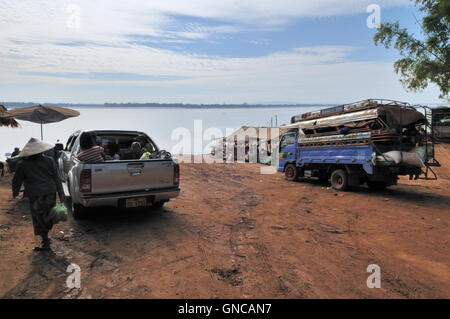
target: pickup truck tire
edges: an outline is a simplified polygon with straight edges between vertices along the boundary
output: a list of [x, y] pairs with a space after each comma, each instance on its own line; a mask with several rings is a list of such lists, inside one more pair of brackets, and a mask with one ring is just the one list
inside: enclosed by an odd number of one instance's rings
[[295, 181], [298, 179], [299, 175], [299, 173], [297, 167], [293, 164], [287, 164], [285, 168], [285, 176], [286, 180], [291, 181]]
[[385, 190], [387, 188], [387, 184], [383, 182], [378, 182], [368, 181], [366, 182], [369, 187], [370, 188], [374, 190]]
[[156, 202], [152, 204], [152, 208], [157, 209], [159, 209], [163, 207], [166, 202], [167, 201], [158, 201], [160, 202]]
[[339, 191], [344, 191], [348, 189], [348, 175], [346, 171], [342, 169], [336, 169], [331, 175], [331, 184], [333, 188]]
[[72, 214], [73, 218], [77, 220], [78, 220], [82, 219], [85, 215], [86, 209], [85, 207], [79, 204], [73, 204], [73, 202], [71, 206]]

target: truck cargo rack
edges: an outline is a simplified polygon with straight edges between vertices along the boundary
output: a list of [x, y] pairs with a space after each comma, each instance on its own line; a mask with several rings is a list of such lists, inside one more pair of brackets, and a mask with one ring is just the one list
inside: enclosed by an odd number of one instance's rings
[[291, 124], [297, 123], [302, 121], [309, 120], [344, 114], [358, 111], [362, 111], [375, 108], [382, 106], [395, 106], [405, 108], [413, 108], [409, 103], [405, 102], [398, 101], [386, 99], [367, 99], [361, 101], [345, 104], [324, 109], [318, 111], [305, 113], [300, 115], [293, 116], [291, 119]]
[[[423, 170], [424, 177], [418, 179], [431, 180], [438, 180], [437, 176], [432, 167], [440, 167], [441, 165], [435, 157], [435, 144], [436, 136], [432, 119], [432, 110], [430, 107], [421, 105], [415, 105], [410, 107], [421, 110], [424, 115], [425, 119], [425, 132], [423, 141], [425, 148], [426, 159], [424, 165], [425, 163], [425, 170]], [[429, 176], [431, 172], [432, 177]]]

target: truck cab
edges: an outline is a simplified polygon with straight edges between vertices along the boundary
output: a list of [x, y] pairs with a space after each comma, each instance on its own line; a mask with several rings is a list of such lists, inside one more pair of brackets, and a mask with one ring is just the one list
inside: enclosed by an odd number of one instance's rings
[[[287, 176], [288, 179], [293, 177], [295, 173], [294, 166], [296, 166], [297, 153], [297, 149], [298, 129], [292, 129], [281, 136], [280, 140], [278, 154], [279, 152], [278, 171], [285, 172], [288, 167], [288, 171], [286, 173], [289, 177]], [[287, 167], [289, 165], [287, 164], [291, 164], [291, 166]]]

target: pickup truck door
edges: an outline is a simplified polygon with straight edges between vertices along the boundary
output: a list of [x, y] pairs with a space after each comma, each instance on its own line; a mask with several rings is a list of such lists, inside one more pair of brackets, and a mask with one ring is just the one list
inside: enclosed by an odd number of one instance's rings
[[73, 165], [72, 154], [75, 149], [74, 146], [77, 139], [77, 135], [73, 134], [75, 135], [70, 136], [67, 142], [66, 147], [63, 151], [60, 152], [60, 156], [58, 160], [58, 165], [61, 179], [64, 181], [67, 179], [67, 176]]
[[295, 162], [296, 158], [296, 147], [295, 143], [296, 139], [296, 133], [288, 133], [284, 135], [283, 136], [280, 142], [279, 151], [279, 168], [285, 169], [284, 168], [284, 166], [289, 162]]

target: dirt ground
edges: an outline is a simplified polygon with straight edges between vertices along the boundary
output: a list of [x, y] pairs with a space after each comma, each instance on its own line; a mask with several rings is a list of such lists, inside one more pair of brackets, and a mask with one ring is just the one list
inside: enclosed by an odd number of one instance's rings
[[[33, 235], [27, 200], [12, 200], [8, 179], [0, 181], [0, 297], [5, 298], [450, 298], [450, 191], [450, 145], [439, 145], [436, 156], [443, 166], [436, 169], [439, 181], [411, 181], [404, 179], [386, 191], [374, 192], [363, 186], [350, 192], [338, 193], [326, 185], [311, 181], [286, 182], [282, 174], [260, 175], [260, 165], [246, 164], [181, 164], [181, 195], [158, 210], [147, 209], [122, 211], [105, 208], [92, 211], [89, 217], [81, 221], [72, 220], [55, 226], [51, 233], [53, 253], [36, 253], [31, 250], [37, 243]], [[81, 289], [66, 288], [67, 267], [71, 262], [81, 266]], [[381, 268], [381, 289], [369, 289], [366, 284], [368, 264], [378, 264]]]

